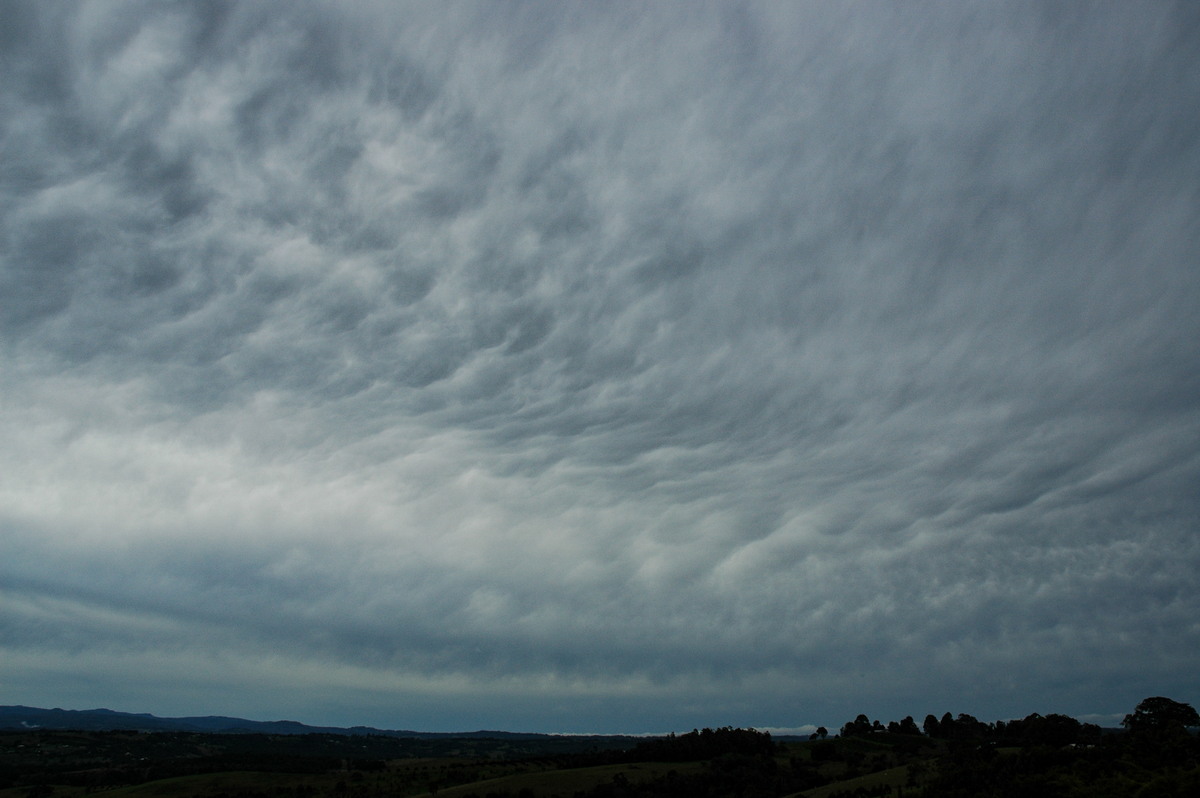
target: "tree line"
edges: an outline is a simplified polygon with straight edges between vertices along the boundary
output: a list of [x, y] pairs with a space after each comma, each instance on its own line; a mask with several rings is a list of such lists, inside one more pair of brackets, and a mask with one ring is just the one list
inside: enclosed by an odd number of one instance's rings
[[[840, 731], [841, 737], [860, 737], [883, 733], [927, 737], [932, 739], [995, 743], [1001, 745], [1024, 746], [1046, 745], [1050, 746], [1095, 745], [1103, 734], [1101, 727], [1061, 714], [1031, 714], [1022, 719], [985, 723], [969, 714], [961, 713], [955, 716], [947, 712], [939, 718], [932, 714], [927, 715], [919, 728], [911, 716], [886, 724], [862, 714], [842, 726]], [[1145, 699], [1121, 722], [1126, 731], [1142, 734], [1178, 733], [1189, 727], [1200, 726], [1200, 717], [1191, 705], [1156, 695]], [[826, 738], [827, 730], [822, 727], [811, 735], [811, 739]]]

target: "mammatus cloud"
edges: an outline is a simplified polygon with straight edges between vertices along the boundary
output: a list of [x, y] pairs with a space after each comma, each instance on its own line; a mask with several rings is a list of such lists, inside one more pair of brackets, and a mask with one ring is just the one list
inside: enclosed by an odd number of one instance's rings
[[782, 728], [874, 715], [969, 711], [982, 717], [1125, 712], [1144, 695], [1194, 691], [1200, 398], [1197, 244], [1196, 14], [1185, 6], [1105, 6], [1086, 15], [1021, 6], [740, 6], [442, 5], [9, 3], [0, 54], [0, 402], [0, 691], [14, 703], [237, 714], [400, 727], [636, 731], [730, 723]]

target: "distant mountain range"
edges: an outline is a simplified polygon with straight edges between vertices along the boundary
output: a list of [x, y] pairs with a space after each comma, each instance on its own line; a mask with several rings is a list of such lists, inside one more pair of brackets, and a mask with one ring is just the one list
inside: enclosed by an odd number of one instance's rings
[[297, 735], [306, 734], [373, 735], [415, 739], [479, 738], [502, 739], [539, 739], [555, 735], [481, 730], [472, 732], [450, 733], [422, 732], [407, 730], [383, 730], [365, 726], [341, 727], [311, 726], [294, 721], [257, 721], [224, 716], [182, 717], [177, 718], [159, 717], [146, 713], [129, 713], [103, 709], [79, 710], [49, 709], [21, 706], [0, 706], [0, 730], [83, 730], [92, 731], [131, 730], [151, 732], [188, 732], [197, 733]]

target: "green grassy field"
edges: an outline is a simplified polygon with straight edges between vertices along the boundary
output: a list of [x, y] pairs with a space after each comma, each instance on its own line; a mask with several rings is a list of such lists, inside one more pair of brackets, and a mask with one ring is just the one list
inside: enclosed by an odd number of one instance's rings
[[[207, 796], [260, 795], [269, 798], [293, 798], [297, 796], [435, 796], [439, 798], [459, 798], [473, 794], [485, 795], [489, 792], [518, 792], [528, 788], [539, 796], [570, 796], [622, 777], [632, 784], [666, 776], [672, 771], [681, 774], [697, 773], [703, 766], [699, 763], [636, 763], [565, 769], [536, 770], [527, 765], [513, 766], [496, 765], [490, 769], [509, 773], [451, 786], [439, 786], [464, 775], [455, 772], [451, 760], [399, 763], [380, 773], [367, 775], [356, 781], [349, 773], [303, 774], [240, 772], [210, 773], [164, 779], [136, 785], [91, 791], [78, 787], [55, 785], [48, 798], [176, 798], [203, 798]], [[0, 789], [0, 798], [29, 798], [30, 787]]]
[[225, 771], [164, 778], [131, 785], [95, 788], [50, 783], [34, 788], [24, 786], [0, 790], [0, 798], [229, 798], [236, 796], [262, 798], [402, 798], [427, 792], [431, 785], [445, 785], [520, 774], [529, 769], [528, 765], [454, 758], [393, 760], [380, 770], [370, 772], [339, 770], [322, 773], [294, 773], [247, 771]]
[[[53, 790], [46, 798], [81, 798], [94, 796], [98, 798], [176, 798], [195, 796], [213, 796], [223, 794], [262, 793], [266, 795], [295, 795], [297, 787], [313, 789], [315, 794], [332, 794], [337, 779], [324, 775], [292, 774], [247, 772], [224, 772], [175, 777], [122, 787], [89, 790], [82, 787], [66, 785], [50, 785]], [[0, 790], [0, 798], [28, 798], [32, 792], [30, 786]]]
[[[885, 785], [895, 788], [904, 786], [908, 780], [909, 769], [906, 765], [884, 770], [791, 794], [784, 798], [827, 798], [832, 794], [844, 791], [852, 792], [860, 788], [870, 789]], [[915, 788], [911, 794], [917, 795]]]
[[575, 792], [588, 790], [622, 776], [632, 784], [666, 776], [672, 771], [681, 774], [697, 773], [702, 767], [700, 763], [634, 763], [517, 774], [438, 790], [436, 793], [428, 792], [422, 794], [423, 798], [460, 798], [473, 794], [483, 795], [489, 792], [506, 792], [517, 793], [524, 789], [528, 789], [541, 798], [552, 796], [572, 796]]
[[753, 730], [720, 729], [628, 742], [625, 749], [606, 747], [614, 741], [548, 738], [533, 740], [448, 739], [439, 741], [293, 736], [24, 731], [0, 734], [0, 798], [465, 798], [494, 796], [552, 798], [635, 796], [639, 798], [728, 798], [832, 798], [856, 794], [914, 797], [926, 795], [1031, 794], [1048, 787], [1065, 798], [1124, 798], [1145, 788], [1156, 795], [1200, 795], [1200, 738], [1183, 728], [1105, 735], [1079, 727], [1079, 742], [1036, 735], [1056, 731], [1058, 720], [1031, 715], [1013, 735], [1013, 723], [980, 729], [976, 737], [963, 739], [880, 732], [812, 740], [777, 740]]

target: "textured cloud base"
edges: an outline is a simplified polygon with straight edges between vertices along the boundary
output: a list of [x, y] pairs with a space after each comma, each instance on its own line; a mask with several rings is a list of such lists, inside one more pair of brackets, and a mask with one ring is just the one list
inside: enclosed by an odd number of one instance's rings
[[540, 4], [86, 3], [5, 3], [0, 49], [0, 697], [18, 703], [192, 714], [210, 712], [394, 727], [641, 731], [730, 723], [780, 727], [952, 709], [994, 718], [1040, 711], [1123, 713], [1147, 693], [1196, 701], [1200, 619], [1200, 235], [1200, 16], [1191, 5], [1113, 3], [1076, 11], [1023, 4], [713, 5]]

